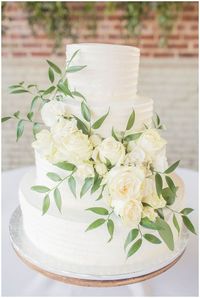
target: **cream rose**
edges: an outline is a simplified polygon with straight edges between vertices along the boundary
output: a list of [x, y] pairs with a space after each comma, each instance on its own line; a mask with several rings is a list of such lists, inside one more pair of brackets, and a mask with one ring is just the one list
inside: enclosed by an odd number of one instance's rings
[[93, 146], [93, 147], [97, 147], [99, 144], [100, 146], [100, 144], [102, 140], [100, 136], [96, 134], [92, 135], [91, 134], [90, 141]]
[[131, 200], [127, 202], [126, 202], [123, 209], [122, 210], [121, 215], [122, 221], [123, 221], [125, 225], [132, 227], [137, 227], [141, 220], [142, 212], [142, 203], [137, 200]]
[[119, 199], [124, 200], [135, 199], [140, 198], [141, 194], [141, 189], [142, 183], [144, 179], [145, 178], [144, 173], [140, 168], [136, 167], [120, 166], [119, 166], [112, 168], [108, 173], [106, 179], [108, 190], [113, 200], [114, 199]]
[[166, 154], [166, 147], [165, 147], [160, 150], [160, 151], [156, 153], [152, 160], [152, 165], [154, 169], [155, 170], [159, 172], [163, 172], [168, 168], [168, 164]]
[[156, 193], [150, 194], [142, 198], [142, 202], [146, 203], [152, 207], [152, 208], [156, 209], [165, 207], [166, 203], [166, 202], [163, 197], [158, 197], [157, 193], [155, 192]]
[[151, 156], [153, 155], [154, 156], [157, 151], [162, 149], [166, 144], [166, 140], [165, 140], [158, 134], [157, 130], [152, 128], [153, 129], [147, 129], [140, 137], [137, 142], [137, 143], [145, 152]]
[[64, 136], [66, 136], [73, 133], [78, 131], [77, 125], [77, 121], [73, 118], [72, 119], [68, 119], [60, 118], [57, 122], [56, 124], [51, 127], [51, 132], [55, 140], [58, 140]]
[[81, 163], [83, 164], [79, 164], [77, 168], [76, 175], [79, 178], [83, 180], [88, 177], [93, 177], [94, 175], [94, 169], [92, 164], [88, 163]]
[[121, 143], [117, 141], [112, 137], [111, 137], [104, 139], [98, 147], [96, 147], [96, 151], [94, 153], [94, 159], [99, 158], [100, 161], [104, 163], [106, 163], [107, 159], [111, 162], [112, 165], [119, 165], [124, 161], [125, 155], [125, 149], [122, 143]]
[[68, 105], [62, 101], [52, 100], [47, 103], [45, 103], [41, 110], [41, 116], [43, 121], [46, 126], [51, 127], [57, 123], [58, 119], [59, 119], [64, 116], [66, 117], [70, 117], [71, 113]]
[[83, 134], [80, 130], [76, 132], [71, 134], [64, 135], [56, 140], [56, 145], [59, 153], [65, 156], [65, 160], [66, 160], [77, 165], [84, 162], [84, 161], [88, 161], [91, 157], [92, 153], [92, 146], [89, 140], [87, 135]]
[[125, 165], [131, 165], [135, 164], [138, 165], [142, 164], [145, 160], [145, 153], [143, 149], [138, 145], [137, 144], [133, 144], [130, 149], [132, 150], [126, 155], [125, 160]]
[[142, 217], [146, 217], [150, 220], [154, 222], [156, 220], [157, 214], [152, 207], [146, 206], [144, 208], [143, 206]]
[[104, 176], [107, 172], [107, 168], [104, 163], [97, 162], [95, 166], [95, 168], [97, 172], [100, 176]]

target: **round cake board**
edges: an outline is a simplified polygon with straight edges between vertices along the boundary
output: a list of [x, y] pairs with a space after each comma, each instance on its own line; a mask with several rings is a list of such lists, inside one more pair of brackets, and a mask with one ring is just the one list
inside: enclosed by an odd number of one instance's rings
[[11, 243], [18, 257], [27, 265], [32, 269], [38, 272], [51, 279], [62, 282], [68, 284], [80, 286], [91, 287], [111, 287], [127, 285], [141, 282], [152, 278], [157, 276], [166, 271], [176, 264], [181, 257], [184, 253], [186, 246], [188, 238], [188, 233], [184, 235], [184, 245], [181, 246], [181, 250], [177, 253], [173, 259], [171, 257], [165, 265], [161, 264], [157, 269], [147, 273], [143, 272], [125, 274], [121, 274], [110, 276], [97, 276], [89, 274], [83, 274], [79, 272], [72, 272], [56, 268], [49, 265], [49, 258], [43, 253], [36, 248], [30, 241], [24, 232], [23, 227], [22, 216], [20, 206], [14, 212], [11, 218], [9, 227]]

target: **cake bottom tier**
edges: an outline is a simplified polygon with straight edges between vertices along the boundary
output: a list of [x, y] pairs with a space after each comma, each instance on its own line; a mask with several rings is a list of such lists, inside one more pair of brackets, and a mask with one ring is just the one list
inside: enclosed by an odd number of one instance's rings
[[[115, 220], [115, 230], [113, 240], [108, 242], [109, 237], [106, 225], [103, 225], [97, 229], [85, 232], [88, 225], [99, 216], [91, 214], [82, 209], [82, 215], [80, 210], [74, 210], [73, 214], [68, 213], [63, 210], [62, 214], [48, 213], [42, 216], [41, 207], [42, 204], [41, 197], [34, 193], [30, 189], [35, 178], [35, 171], [31, 171], [24, 176], [21, 182], [19, 193], [20, 197], [20, 206], [22, 211], [24, 231], [33, 244], [44, 253], [50, 256], [55, 257], [60, 261], [69, 263], [98, 268], [109, 268], [111, 266], [124, 268], [121, 273], [126, 273], [127, 268], [133, 268], [135, 271], [143, 265], [153, 266], [159, 262], [163, 262], [174, 255], [179, 248], [179, 236], [172, 223], [172, 216], [168, 215], [168, 222], [171, 226], [174, 237], [175, 247], [174, 252], [170, 251], [164, 243], [154, 245], [144, 240], [139, 251], [130, 258], [126, 260], [126, 254], [124, 251], [124, 243], [130, 228], [124, 227], [118, 219]], [[178, 210], [183, 208], [183, 192], [181, 179], [177, 178], [177, 183], [179, 186], [179, 193], [176, 202], [176, 207]], [[154, 234], [158, 236], [157, 232], [148, 229], [142, 228], [142, 232]], [[180, 222], [181, 230], [182, 226]]]

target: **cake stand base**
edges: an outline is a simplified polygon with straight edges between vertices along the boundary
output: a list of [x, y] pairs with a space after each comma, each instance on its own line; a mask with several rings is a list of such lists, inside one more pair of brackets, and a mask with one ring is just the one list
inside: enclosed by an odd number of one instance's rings
[[[158, 264], [156, 270], [152, 268], [152, 270], [146, 271], [134, 272], [125, 274], [109, 275], [104, 276], [100, 274], [96, 275], [87, 273], [83, 273], [78, 270], [69, 271], [62, 266], [58, 267], [58, 260], [53, 260], [54, 258], [50, 256], [47, 256], [33, 245], [26, 235], [23, 229], [23, 224], [21, 210], [19, 206], [14, 212], [11, 218], [9, 227], [10, 235], [11, 242], [14, 249], [19, 258], [27, 265], [34, 270], [38, 272], [51, 279], [59, 281], [65, 283], [73, 285], [89, 287], [111, 287], [127, 285], [141, 282], [159, 275], [175, 265], [184, 253], [186, 246], [188, 238], [188, 233], [184, 232], [182, 236], [180, 248], [173, 258], [171, 258], [164, 263]], [[135, 292], [142, 291], [142, 286], [141, 289], [137, 288]]]

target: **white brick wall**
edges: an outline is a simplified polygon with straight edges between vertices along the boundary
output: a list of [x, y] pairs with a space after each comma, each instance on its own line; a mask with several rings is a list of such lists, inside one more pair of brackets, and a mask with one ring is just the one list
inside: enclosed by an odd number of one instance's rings
[[[168, 154], [170, 163], [181, 158], [181, 166], [196, 169], [198, 163], [197, 159], [198, 125], [198, 63], [197, 59], [177, 59], [147, 59], [143, 58], [141, 64], [139, 82], [139, 93], [154, 98], [154, 105], [156, 112], [160, 115], [161, 119], [166, 125], [168, 129], [164, 134], [168, 141]], [[24, 80], [31, 83], [33, 82], [37, 83], [44, 88], [47, 80], [47, 66], [44, 59], [40, 58], [4, 58], [2, 62], [3, 71], [2, 78], [2, 112], [3, 116], [7, 115], [16, 111], [20, 110], [25, 112], [30, 102], [26, 95], [10, 95], [7, 89], [9, 85]], [[15, 121], [10, 121], [3, 124], [2, 135], [2, 165], [4, 170], [18, 167], [34, 163], [33, 151], [31, 148], [31, 142], [32, 138], [31, 131], [26, 129], [24, 135], [18, 143], [15, 142]], [[65, 57], [52, 57], [50, 60], [54, 61], [61, 66], [65, 64]]]

